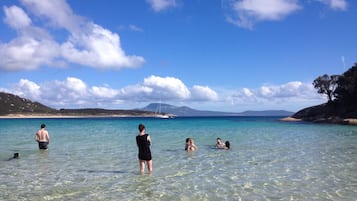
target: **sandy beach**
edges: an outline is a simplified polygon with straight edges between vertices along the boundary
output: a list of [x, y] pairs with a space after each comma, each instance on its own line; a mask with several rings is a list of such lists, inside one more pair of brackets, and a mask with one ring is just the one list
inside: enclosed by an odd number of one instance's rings
[[291, 117], [287, 117], [279, 119], [281, 121], [290, 122], [294, 122], [301, 121], [303, 120]]
[[[290, 117], [287, 117], [279, 119], [280, 121], [287, 122], [295, 122], [304, 121], [301, 119]], [[351, 125], [357, 125], [357, 119], [349, 118], [343, 120], [344, 124]]]
[[344, 119], [345, 123], [346, 121], [348, 125], [357, 125], [357, 119], [347, 118], [349, 119]]

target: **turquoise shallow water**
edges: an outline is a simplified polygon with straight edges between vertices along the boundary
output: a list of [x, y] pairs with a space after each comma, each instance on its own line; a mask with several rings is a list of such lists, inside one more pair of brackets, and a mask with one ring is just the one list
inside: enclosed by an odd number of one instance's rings
[[[187, 118], [165, 119], [141, 118], [66, 119], [0, 119], [0, 200], [347, 200], [357, 200], [357, 127], [335, 125], [280, 122], [271, 117], [220, 117], [218, 118]], [[154, 170], [153, 175], [140, 175], [139, 171], [135, 139], [138, 123], [144, 123], [152, 139], [152, 150]], [[34, 140], [34, 133], [38, 130], [41, 123], [46, 123], [52, 140], [48, 151], [39, 151], [38, 146]], [[213, 149], [217, 137], [230, 141], [232, 149], [228, 151]], [[198, 148], [193, 154], [183, 151], [186, 137], [193, 137]], [[15, 151], [20, 153], [20, 159], [7, 161]]]

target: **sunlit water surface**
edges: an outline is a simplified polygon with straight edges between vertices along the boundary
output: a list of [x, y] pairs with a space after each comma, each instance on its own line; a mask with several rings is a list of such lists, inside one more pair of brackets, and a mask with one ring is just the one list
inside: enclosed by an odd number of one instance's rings
[[[357, 200], [357, 127], [336, 125], [280, 122], [270, 117], [221, 117], [219, 118], [178, 118], [172, 119], [128, 118], [76, 119], [0, 119], [0, 200], [212, 200], [344, 200], [348, 201]], [[144, 123], [152, 139], [152, 150], [154, 170], [152, 175], [140, 175], [135, 138], [138, 123]], [[51, 136], [51, 143], [48, 151], [39, 151], [33, 135], [39, 129], [41, 122], [46, 124]], [[193, 137], [199, 149], [193, 153], [184, 152], [185, 137]], [[231, 150], [218, 150], [214, 148], [216, 137], [231, 141]], [[7, 160], [16, 152], [20, 152], [20, 159]]]

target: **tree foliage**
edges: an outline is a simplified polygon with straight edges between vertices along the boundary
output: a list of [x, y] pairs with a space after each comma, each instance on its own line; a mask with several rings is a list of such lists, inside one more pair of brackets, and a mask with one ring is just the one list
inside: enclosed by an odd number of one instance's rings
[[334, 96], [334, 92], [337, 86], [338, 80], [340, 76], [338, 75], [332, 75], [330, 76], [326, 74], [322, 75], [324, 76], [320, 76], [313, 81], [313, 84], [314, 88], [318, 89], [318, 93], [322, 94], [326, 94], [328, 98], [328, 102], [330, 102], [332, 101]]
[[341, 75], [335, 75], [331, 76], [327, 75], [320, 76], [314, 80], [313, 84], [316, 89], [318, 89], [318, 93], [326, 94], [329, 99], [328, 104], [322, 104], [315, 106], [306, 108], [294, 114], [293, 117], [302, 119], [310, 121], [321, 122], [346, 123], [344, 119], [353, 118], [357, 119], [357, 63]]
[[337, 82], [337, 87], [335, 91], [334, 90], [334, 95], [336, 98], [338, 102], [350, 104], [357, 104], [357, 63], [347, 71], [341, 76], [340, 77]]

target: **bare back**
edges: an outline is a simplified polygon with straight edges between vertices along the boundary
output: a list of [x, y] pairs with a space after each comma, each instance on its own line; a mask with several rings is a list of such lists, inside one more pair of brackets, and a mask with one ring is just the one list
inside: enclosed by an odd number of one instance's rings
[[35, 139], [36, 141], [41, 142], [49, 142], [50, 138], [49, 137], [48, 131], [44, 129], [40, 129], [36, 134]]

